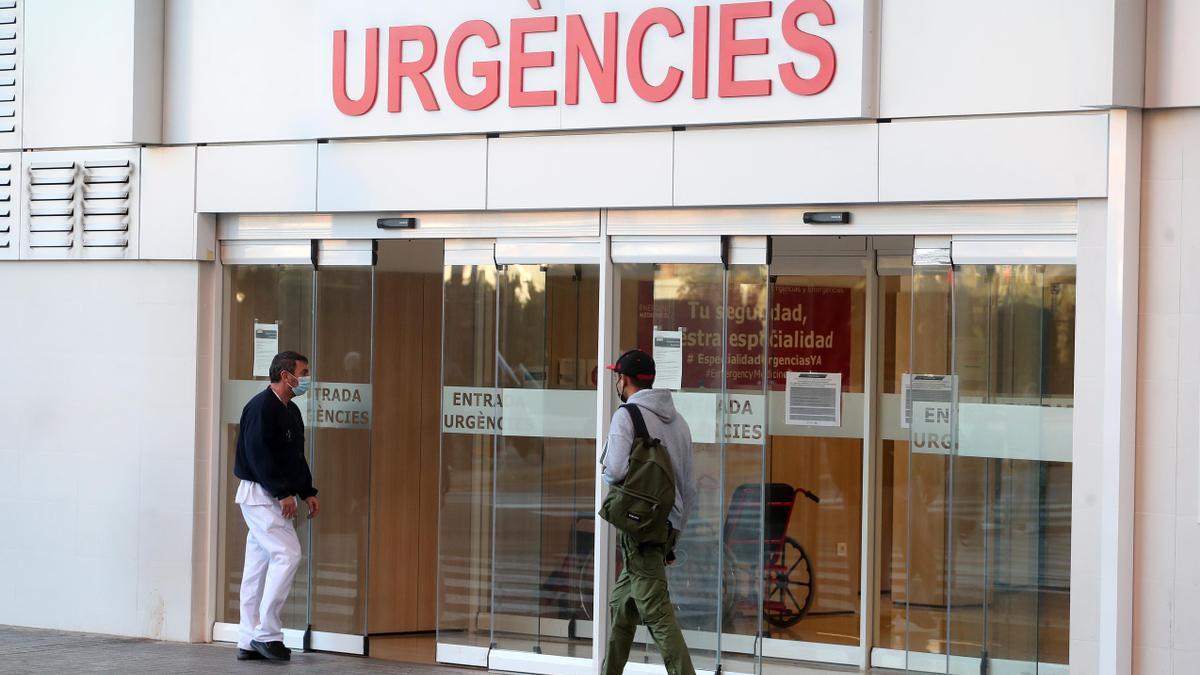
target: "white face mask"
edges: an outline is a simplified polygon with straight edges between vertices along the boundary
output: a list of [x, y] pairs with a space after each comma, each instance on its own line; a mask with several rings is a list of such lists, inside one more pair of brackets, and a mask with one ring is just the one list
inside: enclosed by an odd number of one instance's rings
[[615, 390], [619, 400], [623, 403], [627, 402], [628, 397], [624, 393], [623, 389], [621, 385], [621, 380], [618, 378], [615, 382]]
[[298, 397], [304, 395], [309, 389], [311, 382], [310, 376], [306, 376], [302, 377], [297, 377], [297, 384], [291, 387], [294, 395]]

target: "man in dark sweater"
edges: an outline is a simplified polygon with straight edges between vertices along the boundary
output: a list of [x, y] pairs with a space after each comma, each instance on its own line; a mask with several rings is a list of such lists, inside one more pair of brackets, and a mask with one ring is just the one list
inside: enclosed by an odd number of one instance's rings
[[296, 514], [299, 500], [306, 501], [309, 519], [319, 514], [319, 504], [304, 453], [304, 425], [300, 410], [292, 399], [305, 393], [310, 383], [308, 359], [299, 353], [287, 351], [275, 355], [269, 370], [270, 385], [246, 403], [241, 416], [237, 441], [234, 474], [240, 481], [235, 501], [241, 508], [248, 530], [240, 599], [239, 660], [290, 660], [290, 651], [283, 644], [281, 614], [301, 557], [301, 548], [292, 520]]

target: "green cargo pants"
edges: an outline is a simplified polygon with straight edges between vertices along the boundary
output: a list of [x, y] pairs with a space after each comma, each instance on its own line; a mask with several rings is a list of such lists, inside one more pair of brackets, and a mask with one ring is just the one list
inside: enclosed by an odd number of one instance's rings
[[622, 534], [619, 539], [625, 566], [612, 591], [610, 601], [611, 617], [610, 634], [603, 670], [604, 675], [620, 675], [624, 670], [638, 624], [645, 623], [660, 652], [669, 675], [696, 675], [669, 596], [665, 566], [666, 552], [673, 548], [675, 536], [669, 545], [641, 546]]

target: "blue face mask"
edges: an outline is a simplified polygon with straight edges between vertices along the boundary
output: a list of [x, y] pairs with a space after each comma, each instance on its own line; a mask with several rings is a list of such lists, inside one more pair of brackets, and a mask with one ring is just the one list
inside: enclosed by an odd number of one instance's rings
[[298, 397], [304, 395], [308, 390], [312, 379], [309, 376], [297, 377], [298, 383], [296, 386], [291, 387], [294, 395]]

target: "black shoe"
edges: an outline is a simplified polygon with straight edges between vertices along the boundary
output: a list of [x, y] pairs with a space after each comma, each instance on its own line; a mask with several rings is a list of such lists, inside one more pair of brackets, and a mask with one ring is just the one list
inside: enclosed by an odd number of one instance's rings
[[285, 647], [281, 641], [274, 641], [266, 643], [258, 641], [252, 641], [251, 645], [256, 652], [267, 659], [275, 661], [286, 661], [290, 660], [291, 651]]
[[244, 649], [238, 648], [237, 661], [264, 660], [264, 656], [258, 652], [252, 649]]

